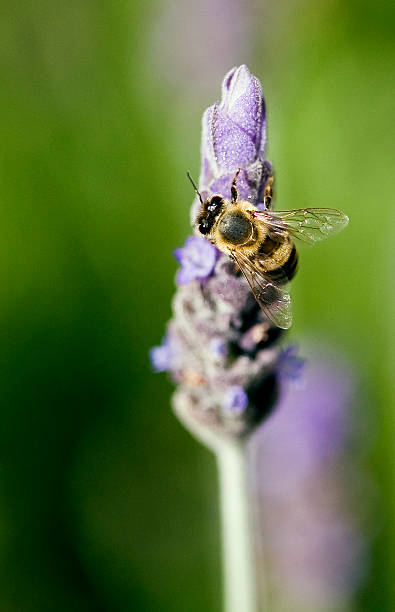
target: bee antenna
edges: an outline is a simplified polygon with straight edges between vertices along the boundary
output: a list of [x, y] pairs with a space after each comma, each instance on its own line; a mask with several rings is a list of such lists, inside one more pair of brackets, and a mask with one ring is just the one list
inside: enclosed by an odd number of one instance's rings
[[198, 196], [201, 203], [202, 204], [203, 204], [203, 200], [201, 195], [196, 185], [189, 172], [187, 172], [187, 176], [192, 185], [194, 189], [194, 190]]

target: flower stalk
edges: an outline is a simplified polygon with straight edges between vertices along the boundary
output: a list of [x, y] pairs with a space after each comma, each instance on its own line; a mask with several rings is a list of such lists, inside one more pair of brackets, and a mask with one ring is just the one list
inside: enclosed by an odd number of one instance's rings
[[246, 445], [246, 440], [239, 439], [224, 443], [217, 449], [217, 456], [219, 476], [222, 531], [224, 591], [225, 612], [258, 612], [258, 593], [253, 526], [251, 510]]

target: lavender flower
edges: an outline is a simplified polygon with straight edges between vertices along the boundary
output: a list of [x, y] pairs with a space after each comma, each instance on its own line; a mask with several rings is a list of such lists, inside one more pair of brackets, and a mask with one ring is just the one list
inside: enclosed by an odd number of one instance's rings
[[225, 403], [224, 405], [225, 409], [234, 414], [238, 414], [242, 413], [247, 408], [248, 402], [248, 398], [247, 394], [243, 388], [238, 386], [234, 386], [229, 388], [227, 396], [225, 399]]
[[184, 248], [179, 248], [175, 250], [175, 257], [182, 266], [177, 275], [177, 281], [179, 285], [187, 284], [195, 279], [205, 279], [211, 274], [214, 268], [217, 257], [217, 250], [212, 244], [202, 237], [194, 236], [187, 237]]
[[361, 447], [361, 442], [355, 434], [356, 429], [350, 409], [355, 383], [349, 367], [337, 354], [331, 360], [326, 349], [324, 358], [314, 350], [302, 380], [303, 386], [288, 388], [283, 395], [276, 411], [257, 434], [255, 441], [258, 460], [257, 475], [262, 514], [264, 562], [272, 592], [272, 609], [314, 612], [345, 610], [366, 572], [368, 562], [366, 538], [362, 527], [367, 517], [361, 515], [360, 502], [363, 492], [372, 489], [368, 476], [362, 471], [356, 450]]
[[[252, 551], [254, 539], [250, 526], [249, 495], [246, 473], [246, 444], [249, 434], [270, 414], [277, 399], [280, 383], [299, 376], [303, 365], [294, 347], [282, 348], [278, 344], [284, 332], [266, 319], [251, 292], [249, 285], [228, 256], [220, 252], [201, 236], [188, 237], [184, 247], [176, 250], [175, 255], [181, 266], [177, 276], [178, 288], [173, 301], [173, 312], [163, 344], [150, 352], [153, 365], [157, 371], [167, 371], [177, 386], [172, 402], [177, 415], [192, 432], [216, 452], [219, 466], [223, 523], [225, 595], [226, 609], [254, 612], [258, 609]], [[361, 568], [355, 560], [364, 552], [357, 525], [348, 523], [339, 505], [336, 479], [329, 480], [326, 490], [317, 489], [310, 504], [306, 504], [313, 478], [322, 478], [329, 465], [334, 465], [350, 429], [341, 399], [347, 394], [347, 382], [337, 373], [338, 397], [333, 401], [336, 388], [331, 382], [329, 397], [315, 387], [309, 397], [301, 396], [300, 405], [282, 403], [282, 408], [263, 428], [265, 457], [261, 490], [268, 511], [266, 542], [273, 589], [278, 597], [279, 609], [319, 611], [319, 589], [328, 586], [331, 593], [356, 581]], [[260, 83], [244, 65], [229, 71], [223, 80], [221, 100], [205, 111], [203, 120], [199, 190], [203, 200], [216, 193], [230, 200], [232, 180], [239, 169], [237, 186], [239, 197], [260, 209], [265, 208], [261, 198], [273, 168], [265, 158], [266, 136], [266, 111]], [[301, 605], [278, 595], [283, 592], [276, 582], [277, 578], [285, 584], [297, 583], [299, 577], [292, 574], [293, 556], [308, 577], [298, 594]], [[192, 204], [191, 220], [194, 225], [201, 203], [197, 196]], [[316, 508], [323, 511], [314, 521]], [[313, 383], [321, 380], [316, 374]]]
[[[251, 74], [246, 66], [242, 65], [229, 71], [223, 80], [221, 101], [216, 103], [205, 111], [202, 122], [201, 168], [199, 186], [204, 199], [210, 195], [219, 193], [229, 200], [231, 183], [237, 169], [241, 168], [237, 185], [240, 198], [258, 205], [265, 185], [272, 169], [271, 163], [264, 159], [266, 143], [266, 109], [259, 80]], [[191, 214], [193, 223], [199, 207], [199, 202], [196, 198]]]
[[152, 348], [150, 352], [150, 357], [151, 361], [154, 371], [159, 372], [163, 372], [169, 370], [171, 367], [173, 353], [170, 342], [168, 336], [165, 336], [162, 341], [162, 345]]
[[[286, 371], [287, 357], [277, 345], [283, 332], [266, 320], [255, 300], [246, 281], [235, 268], [233, 263], [202, 237], [192, 236], [187, 239], [185, 246], [174, 253], [182, 266], [177, 275], [178, 288], [173, 303], [173, 317], [168, 325], [165, 343], [150, 354], [156, 371], [167, 370], [177, 385], [174, 401], [175, 410], [182, 420], [197, 423], [225, 436], [246, 436], [270, 411], [277, 395], [278, 377]], [[271, 170], [271, 164], [264, 159], [266, 140], [266, 111], [260, 83], [244, 65], [229, 71], [223, 80], [221, 100], [206, 110], [203, 116], [203, 123], [199, 188], [204, 198], [217, 192], [229, 199], [231, 183], [237, 168], [241, 169], [237, 185], [240, 197], [258, 205]], [[192, 205], [191, 218], [194, 223], [200, 203], [197, 197]], [[295, 363], [295, 354], [290, 353], [291, 361]]]
[[303, 369], [306, 360], [301, 359], [298, 354], [298, 346], [292, 345], [283, 350], [280, 354], [278, 364], [278, 371], [280, 378], [285, 379], [291, 379], [295, 380], [299, 379]]

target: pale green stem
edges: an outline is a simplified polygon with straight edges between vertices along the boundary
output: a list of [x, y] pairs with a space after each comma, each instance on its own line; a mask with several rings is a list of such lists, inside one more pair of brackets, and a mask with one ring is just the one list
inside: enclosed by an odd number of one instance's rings
[[216, 451], [218, 461], [222, 526], [224, 581], [225, 612], [258, 612], [258, 596], [256, 566], [254, 551], [254, 540], [252, 526], [252, 513], [249, 489], [246, 443], [244, 440], [223, 441], [217, 446]]
[[[173, 401], [176, 414], [193, 435], [216, 454], [218, 463], [222, 530], [225, 612], [258, 612], [258, 588], [255, 549], [256, 537], [254, 537], [252, 499], [249, 488], [250, 482], [247, 466], [247, 439], [231, 438], [221, 435], [210, 427], [198, 422], [176, 394]], [[259, 598], [264, 598], [262, 576], [260, 576]]]

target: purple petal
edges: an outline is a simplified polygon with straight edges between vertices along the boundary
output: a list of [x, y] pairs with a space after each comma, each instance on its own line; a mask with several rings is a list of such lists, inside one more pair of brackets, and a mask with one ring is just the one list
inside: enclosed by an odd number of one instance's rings
[[247, 66], [243, 65], [236, 69], [233, 69], [225, 76], [222, 87], [222, 95], [221, 106], [228, 117], [233, 120], [242, 131], [248, 135], [255, 145], [256, 154], [263, 154], [266, 142], [265, 105], [259, 80], [249, 72]]
[[223, 173], [234, 173], [238, 167], [246, 168], [258, 160], [263, 160], [266, 140], [265, 106], [259, 81], [251, 74], [246, 66], [242, 65], [238, 68], [234, 68], [225, 76], [222, 86], [222, 100], [206, 110], [203, 116], [202, 151], [202, 171], [200, 179], [201, 185], [205, 186], [214, 178]]
[[162, 343], [160, 346], [154, 347], [150, 350], [149, 354], [152, 365], [155, 372], [160, 372], [167, 371], [171, 366], [173, 355], [173, 350], [171, 346], [167, 336], [165, 336], [162, 341]]
[[301, 376], [303, 369], [305, 365], [305, 360], [298, 356], [298, 346], [292, 345], [282, 350], [278, 358], [277, 371], [280, 377], [286, 379], [297, 380]]
[[[223, 174], [213, 181], [210, 185], [210, 190], [212, 194], [219, 194], [229, 200], [231, 196], [231, 186], [235, 172]], [[249, 183], [247, 179], [247, 174], [245, 170], [242, 170], [239, 175], [237, 182], [237, 190], [238, 188], [239, 199], [247, 200], [251, 192], [251, 188]]]
[[256, 146], [250, 135], [237, 124], [235, 120], [231, 118], [221, 106], [215, 104], [213, 112], [211, 128], [211, 136], [213, 143], [214, 155], [218, 170], [222, 172], [235, 172], [238, 167], [246, 167], [256, 159]]
[[224, 408], [232, 414], [237, 415], [241, 414], [247, 408], [248, 402], [248, 398], [247, 394], [243, 388], [238, 386], [230, 387], [227, 393], [224, 404]]
[[215, 157], [214, 145], [212, 135], [212, 128], [214, 105], [208, 108], [204, 113], [202, 119], [201, 159], [201, 171], [199, 179], [199, 186], [201, 190], [207, 187], [218, 174], [218, 170]]
[[218, 337], [213, 339], [210, 343], [210, 349], [212, 353], [218, 357], [222, 358], [226, 356], [227, 352], [227, 344], [222, 338]]
[[177, 273], [176, 278], [177, 284], [180, 286], [185, 285], [191, 282], [197, 278], [196, 272], [193, 268], [189, 267], [185, 267], [180, 269]]
[[179, 262], [181, 267], [177, 274], [177, 281], [179, 285], [184, 285], [196, 279], [203, 279], [208, 277], [214, 269], [217, 257], [217, 250], [207, 239], [196, 236], [192, 236], [186, 239], [184, 247], [175, 250], [174, 255]]

